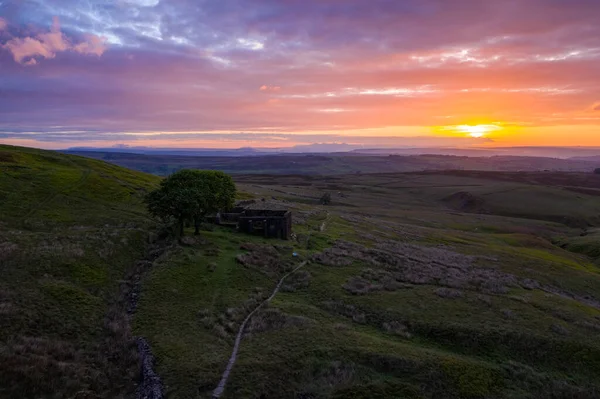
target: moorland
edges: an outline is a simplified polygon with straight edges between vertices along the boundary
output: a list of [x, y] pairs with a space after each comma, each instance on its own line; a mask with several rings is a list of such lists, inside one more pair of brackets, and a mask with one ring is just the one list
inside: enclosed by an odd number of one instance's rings
[[217, 156], [214, 152], [204, 156], [173, 154], [143, 154], [103, 151], [68, 150], [68, 154], [79, 155], [109, 162], [128, 168], [157, 175], [166, 176], [179, 170], [188, 168], [197, 169], [216, 169], [232, 174], [270, 174], [335, 175], [389, 172], [412, 172], [430, 170], [532, 171], [591, 172], [600, 164], [593, 158], [578, 158], [562, 159], [538, 156], [537, 157], [501, 155], [491, 156], [466, 156], [430, 154], [426, 153], [409, 155], [356, 153], [351, 152], [320, 154], [267, 154], [232, 156]]
[[[528, 171], [456, 170], [446, 166], [401, 172], [380, 166], [316, 174], [290, 167], [287, 173], [261, 168], [234, 175], [239, 196], [249, 207], [292, 210], [294, 239], [283, 241], [247, 235], [227, 227], [205, 224], [197, 237], [190, 226], [181, 242], [167, 238], [159, 223], [147, 216], [142, 197], [158, 185], [158, 177], [78, 156], [0, 145], [0, 267], [0, 397], [133, 397], [141, 377], [135, 337], [145, 337], [156, 359], [155, 368], [168, 398], [209, 398], [222, 376], [242, 320], [271, 294], [283, 275], [290, 273], [275, 296], [255, 313], [244, 330], [237, 358], [222, 398], [600, 398], [600, 176], [593, 174], [593, 161], [578, 171], [558, 171], [557, 163]], [[332, 197], [328, 206], [319, 202], [325, 192]], [[220, 168], [207, 159], [202, 168]], [[129, 309], [133, 296], [136, 310]]]

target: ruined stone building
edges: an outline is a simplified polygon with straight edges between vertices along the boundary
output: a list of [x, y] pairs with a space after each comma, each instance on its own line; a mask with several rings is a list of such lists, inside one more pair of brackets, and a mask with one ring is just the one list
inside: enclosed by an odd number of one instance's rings
[[240, 231], [250, 234], [259, 235], [269, 238], [277, 238], [286, 240], [290, 239], [292, 232], [292, 216], [290, 211], [286, 210], [273, 210], [251, 209], [236, 208], [229, 212], [221, 212], [214, 217], [212, 221], [220, 225], [236, 227]]

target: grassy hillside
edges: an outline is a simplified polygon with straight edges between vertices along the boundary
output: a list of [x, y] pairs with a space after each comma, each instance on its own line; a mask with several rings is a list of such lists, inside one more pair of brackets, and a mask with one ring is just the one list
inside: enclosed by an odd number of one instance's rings
[[[573, 215], [593, 222], [599, 213], [597, 197], [550, 187], [461, 176], [405, 174], [337, 177], [247, 176], [238, 178], [240, 187], [259, 198], [258, 205], [293, 209], [295, 241], [266, 240], [219, 228], [210, 229], [170, 258], [156, 264], [146, 280], [134, 326], [135, 333], [148, 337], [158, 358], [158, 371], [165, 380], [170, 398], [209, 398], [226, 365], [238, 327], [250, 310], [271, 293], [279, 277], [306, 259], [309, 263], [285, 282], [281, 292], [249, 322], [238, 357], [223, 398], [599, 398], [600, 391], [600, 269], [590, 257], [570, 251], [583, 229], [559, 222]], [[486, 198], [487, 213], [466, 213], [450, 208], [444, 199], [457, 192], [472, 192]], [[329, 206], [318, 206], [318, 199], [325, 190], [332, 193], [333, 203]]]
[[[188, 237], [182, 245], [157, 261], [143, 282], [139, 306], [133, 322], [133, 333], [147, 338], [157, 359], [157, 373], [163, 378], [169, 398], [209, 398], [227, 363], [239, 325], [248, 313], [270, 294], [281, 277], [304, 261], [309, 263], [285, 281], [279, 294], [249, 321], [224, 398], [600, 398], [600, 279], [598, 230], [600, 211], [599, 182], [587, 174], [506, 174], [471, 172], [336, 175], [332, 176], [239, 176], [236, 180], [244, 198], [257, 198], [255, 206], [292, 209], [295, 237], [289, 241], [268, 240], [209, 225], [200, 237]], [[123, 300], [126, 278], [144, 254], [150, 225], [141, 197], [156, 185], [159, 179], [88, 158], [0, 145], [0, 398], [107, 398], [132, 397], [138, 364]], [[325, 191], [332, 194], [332, 205], [322, 207], [317, 201]]]
[[143, 195], [157, 184], [158, 178], [131, 171], [99, 161], [46, 151], [6, 146], [0, 146], [0, 323], [0, 398], [115, 398], [129, 396], [134, 389], [136, 366], [136, 350], [131, 345], [123, 304], [119, 302], [120, 282], [144, 252], [150, 221], [147, 217], [142, 202]]

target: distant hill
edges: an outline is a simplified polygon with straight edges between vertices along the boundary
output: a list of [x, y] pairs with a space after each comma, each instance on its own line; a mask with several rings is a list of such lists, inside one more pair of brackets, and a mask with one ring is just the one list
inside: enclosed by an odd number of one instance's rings
[[258, 155], [268, 153], [252, 148], [226, 149], [194, 148], [162, 148], [127, 146], [116, 146], [107, 148], [85, 147], [74, 147], [61, 151], [67, 153], [120, 153], [131, 154], [152, 155], [163, 156], [167, 155], [174, 156], [223, 156], [227, 157], [246, 156]]
[[358, 145], [343, 143], [313, 143], [309, 144], [275, 148], [245, 147], [234, 149], [210, 148], [162, 148], [139, 146], [118, 145], [111, 147], [73, 147], [62, 151], [65, 152], [75, 152], [125, 153], [150, 155], [197, 156], [222, 156], [229, 157], [282, 154], [323, 154], [370, 155], [445, 155], [479, 157], [504, 156], [539, 157], [560, 158], [565, 159], [573, 157], [600, 157], [600, 148], [594, 147], [545, 147], [541, 146], [511, 147], [464, 147], [440, 146], [436, 147], [428, 146], [380, 147], [367, 147], [363, 145]]
[[378, 154], [383, 155], [387, 154], [408, 155], [429, 154], [466, 156], [477, 157], [500, 156], [535, 157], [557, 158], [566, 159], [571, 158], [600, 157], [600, 148], [596, 147], [555, 147], [533, 146], [523, 146], [519, 147], [490, 147], [454, 148], [450, 147], [446, 148], [438, 147], [429, 148], [425, 147], [421, 148], [387, 148], [357, 149], [352, 152], [366, 154]]
[[61, 398], [72, 397], [114, 398], [133, 393], [137, 370], [137, 351], [132, 344], [127, 320], [119, 294], [126, 274], [144, 253], [151, 221], [146, 215], [142, 199], [146, 192], [156, 186], [158, 178], [92, 159], [46, 151], [0, 145], [0, 328], [0, 398]]
[[595, 162], [599, 164], [600, 166], [600, 155], [595, 155], [597, 156], [591, 156], [575, 157], [571, 158], [571, 160], [580, 161]]
[[460, 170], [509, 171], [592, 171], [599, 166], [597, 162], [551, 158], [518, 156], [504, 156], [474, 157], [450, 155], [369, 155], [357, 153], [315, 154], [256, 154], [252, 156], [193, 156], [146, 154], [137, 154], [114, 152], [68, 151], [68, 153], [99, 159], [132, 169], [159, 175], [167, 175], [183, 168], [214, 169], [220, 170], [233, 174], [289, 174], [316, 175], [334, 175], [359, 173], [406, 172], [455, 169]]

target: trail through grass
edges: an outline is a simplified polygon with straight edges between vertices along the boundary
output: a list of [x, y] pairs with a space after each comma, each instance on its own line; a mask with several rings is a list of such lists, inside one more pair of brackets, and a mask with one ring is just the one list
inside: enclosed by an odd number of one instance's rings
[[217, 387], [213, 392], [213, 398], [220, 398], [225, 389], [225, 387], [231, 371], [237, 359], [237, 355], [240, 343], [247, 323], [254, 315], [258, 311], [265, 305], [271, 301], [279, 291], [286, 278], [295, 273], [305, 266], [307, 262], [305, 260], [291, 272], [283, 276], [280, 280], [270, 296], [264, 301], [259, 304], [244, 320], [241, 325], [237, 334], [231, 356], [228, 362], [225, 370]]

